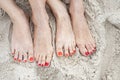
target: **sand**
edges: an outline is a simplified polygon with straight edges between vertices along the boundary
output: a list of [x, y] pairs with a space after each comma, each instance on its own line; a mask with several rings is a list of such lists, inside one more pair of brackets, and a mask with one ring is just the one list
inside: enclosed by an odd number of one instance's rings
[[[96, 53], [89, 57], [85, 57], [80, 54], [79, 55], [79, 50], [73, 57], [67, 58], [63, 58], [65, 57], [59, 58], [54, 54], [52, 62], [51, 67], [47, 68], [43, 68], [37, 67], [35, 63], [24, 63], [26, 64], [14, 62], [11, 55], [10, 54], [10, 33], [12, 25], [11, 21], [7, 14], [2, 10], [0, 10], [0, 80], [120, 80], [120, 62], [119, 64], [120, 58], [120, 7], [120, 0], [84, 0], [85, 12], [86, 17], [92, 33], [97, 43], [97, 51]], [[27, 0], [16, 0], [17, 4], [22, 8], [23, 8], [25, 12], [30, 13], [30, 8], [28, 3]], [[53, 31], [52, 30], [53, 35], [53, 39], [55, 37], [54, 32], [55, 34], [55, 19], [51, 12], [49, 8], [47, 6], [47, 10], [50, 18], [50, 24]], [[63, 2], [69, 5], [69, 0], [66, 0]]]

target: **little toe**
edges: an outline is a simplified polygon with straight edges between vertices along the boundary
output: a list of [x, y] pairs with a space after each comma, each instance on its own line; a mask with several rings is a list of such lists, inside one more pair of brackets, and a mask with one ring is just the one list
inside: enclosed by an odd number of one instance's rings
[[89, 55], [89, 53], [86, 48], [84, 44], [80, 45], [78, 45], [78, 47], [80, 51], [82, 54], [82, 55], [87, 56]]
[[16, 51], [14, 57], [15, 62], [18, 58], [18, 51]]
[[64, 56], [67, 57], [71, 56], [70, 55], [70, 54], [67, 48], [66, 48], [64, 52]]
[[45, 62], [46, 56], [42, 56], [41, 63], [42, 67], [45, 66]]

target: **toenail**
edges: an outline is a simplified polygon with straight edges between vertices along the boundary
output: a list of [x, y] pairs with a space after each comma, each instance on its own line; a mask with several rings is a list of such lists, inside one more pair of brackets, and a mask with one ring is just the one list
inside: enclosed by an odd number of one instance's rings
[[76, 50], [73, 50], [74, 53], [76, 53]]
[[49, 65], [49, 63], [47, 62], [45, 62], [45, 66], [48, 67]]
[[62, 52], [58, 52], [58, 56], [62, 56], [63, 55]]
[[14, 60], [17, 60], [17, 58], [14, 58]]
[[89, 52], [85, 52], [85, 54], [87, 57], [90, 53]]
[[18, 62], [21, 62], [20, 58], [19, 60], [18, 58]]
[[35, 58], [31, 57], [28, 59], [32, 62], [35, 60], [33, 59]]
[[70, 54], [65, 54], [66, 57], [70, 56], [68, 55]]
[[43, 67], [44, 65], [45, 64], [40, 65]]
[[95, 49], [92, 51], [95, 52], [97, 50]]
[[89, 52], [90, 56], [93, 52]]
[[38, 64], [39, 68], [41, 65], [42, 64]]
[[27, 62], [27, 60], [24, 60], [24, 62]]
[[76, 52], [76, 50], [73, 50], [72, 54], [75, 54]]

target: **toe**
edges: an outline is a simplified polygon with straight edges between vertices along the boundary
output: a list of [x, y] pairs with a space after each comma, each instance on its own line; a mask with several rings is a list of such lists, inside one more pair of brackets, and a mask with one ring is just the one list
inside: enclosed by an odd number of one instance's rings
[[12, 49], [12, 53], [11, 51], [12, 55], [14, 55], [16, 51], [15, 49]]
[[58, 57], [62, 57], [63, 55], [63, 50], [62, 46], [57, 46], [56, 51], [57, 51], [57, 55]]
[[20, 52], [17, 54], [19, 55], [18, 60], [18, 62], [21, 62], [22, 60], [22, 54], [24, 53]]
[[42, 59], [41, 61], [42, 57], [40, 56], [39, 55], [37, 63], [39, 67], [43, 66], [41, 65], [42, 61], [41, 63]]
[[78, 47], [80, 51], [82, 54], [82, 55], [87, 56], [89, 55], [89, 53], [86, 48], [84, 44], [80, 44], [79, 46], [78, 44]]
[[18, 51], [16, 51], [14, 57], [15, 62], [18, 58]]
[[95, 53], [96, 49], [96, 43], [92, 43], [93, 50]]
[[30, 49], [28, 53], [29, 55], [29, 60], [30, 62], [34, 62], [34, 60], [33, 51], [31, 50]]
[[86, 44], [86, 49], [88, 50], [89, 54], [89, 55], [93, 53], [93, 52], [91, 44]]
[[36, 62], [37, 62], [41, 61], [38, 59], [41, 58], [39, 54], [35, 53], [35, 58]]
[[76, 52], [75, 46], [72, 46], [73, 54], [77, 53]]
[[70, 56], [69, 49], [68, 45], [67, 47], [66, 45], [64, 48], [64, 56], [66, 57]]
[[74, 50], [72, 45], [71, 47], [70, 45], [69, 50], [70, 55], [74, 55], [75, 53], [75, 48]]
[[27, 62], [27, 53], [24, 53], [23, 58], [23, 62]]
[[42, 56], [41, 63], [42, 67], [45, 66], [45, 62], [46, 56]]
[[45, 67], [49, 67], [50, 65], [51, 59], [52, 61], [52, 57], [53, 56], [49, 55], [46, 57], [45, 66]]

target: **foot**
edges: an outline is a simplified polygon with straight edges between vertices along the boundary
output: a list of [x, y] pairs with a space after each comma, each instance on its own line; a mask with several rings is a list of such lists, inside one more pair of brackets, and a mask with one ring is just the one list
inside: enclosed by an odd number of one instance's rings
[[13, 27], [13, 29], [11, 43], [12, 53], [14, 57], [14, 60], [21, 62], [21, 61], [25, 62], [29, 61], [32, 62], [34, 61], [33, 52], [33, 45], [31, 36], [28, 22], [26, 17], [23, 11], [21, 10], [19, 10], [15, 13], [13, 14], [16, 16], [12, 17]]
[[48, 17], [47, 13], [45, 9], [45, 3], [42, 3], [42, 1], [38, 0], [38, 2], [34, 2], [34, 1], [30, 3], [33, 4], [33, 3], [36, 4], [31, 6], [37, 7], [40, 9], [33, 10], [33, 14], [34, 30], [35, 30], [34, 33], [34, 48], [35, 58], [38, 65], [38, 66], [45, 67], [49, 67], [50, 65], [51, 59], [52, 61], [53, 52], [52, 41], [51, 30], [49, 26]]
[[56, 41], [56, 47], [57, 55], [59, 56], [63, 56], [63, 55], [67, 57], [70, 56], [72, 56], [75, 52], [76, 51], [75, 48], [75, 43], [74, 36], [71, 25], [69, 17], [65, 16], [65, 17], [61, 19], [57, 18], [57, 26]]
[[96, 48], [96, 45], [94, 40], [88, 27], [88, 25], [84, 15], [84, 10], [82, 4], [82, 0], [75, 0], [77, 1], [71, 0], [70, 12], [71, 14], [73, 26], [73, 28], [75, 35], [76, 42], [77, 46], [82, 54], [85, 56], [89, 56], [90, 55], [94, 52], [95, 52]]
[[47, 1], [53, 12], [56, 18], [57, 24], [56, 40], [56, 50], [57, 56], [62, 57], [60, 56], [65, 56], [67, 57], [73, 55], [75, 52], [75, 42], [74, 35], [72, 30], [71, 21], [70, 23], [70, 18], [65, 7], [61, 1], [59, 0], [49, 0]]

